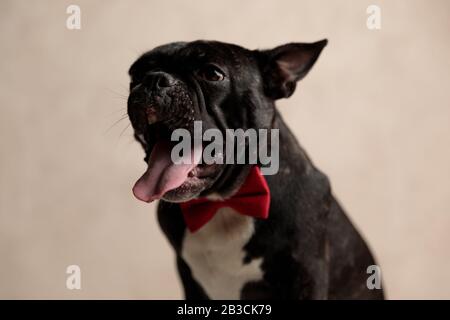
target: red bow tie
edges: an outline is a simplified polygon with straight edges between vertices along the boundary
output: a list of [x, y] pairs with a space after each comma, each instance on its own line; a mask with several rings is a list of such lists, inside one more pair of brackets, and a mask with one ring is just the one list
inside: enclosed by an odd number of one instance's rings
[[187, 226], [191, 232], [195, 232], [213, 218], [218, 209], [229, 206], [241, 214], [253, 217], [264, 219], [268, 218], [270, 202], [270, 192], [266, 181], [260, 171], [259, 167], [253, 166], [246, 180], [237, 193], [231, 197], [222, 201], [215, 201], [204, 198], [194, 199], [180, 204], [184, 219]]

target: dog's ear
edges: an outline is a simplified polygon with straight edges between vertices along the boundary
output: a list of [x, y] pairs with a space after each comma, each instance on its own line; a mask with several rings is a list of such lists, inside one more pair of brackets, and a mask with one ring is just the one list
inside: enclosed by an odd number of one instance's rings
[[291, 43], [280, 46], [270, 50], [256, 51], [264, 83], [265, 94], [272, 99], [286, 98], [292, 95], [296, 87], [296, 82], [305, 77], [318, 58], [322, 50], [327, 45], [327, 40], [326, 39], [312, 43]]

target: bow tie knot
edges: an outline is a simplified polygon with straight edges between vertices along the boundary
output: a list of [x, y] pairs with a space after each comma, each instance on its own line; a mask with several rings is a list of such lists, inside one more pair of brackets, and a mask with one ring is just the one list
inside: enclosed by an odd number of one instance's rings
[[258, 166], [253, 166], [250, 171], [245, 181], [236, 194], [229, 198], [216, 201], [205, 198], [198, 198], [180, 204], [184, 219], [187, 226], [191, 232], [195, 232], [211, 220], [220, 208], [229, 207], [235, 210], [240, 214], [262, 219], [268, 219], [270, 203], [270, 191], [266, 181]]

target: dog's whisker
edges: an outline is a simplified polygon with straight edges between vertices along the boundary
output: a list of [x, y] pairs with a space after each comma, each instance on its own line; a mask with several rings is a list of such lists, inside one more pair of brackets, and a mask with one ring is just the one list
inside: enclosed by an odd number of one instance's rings
[[104, 133], [105, 134], [106, 134], [114, 127], [122, 121], [126, 119], [127, 119], [128, 115], [126, 114], [124, 115], [119, 119], [112, 124]]
[[129, 100], [128, 99], [128, 96], [122, 95], [118, 95], [113, 98], [120, 100], [125, 101]]
[[128, 84], [126, 85], [121, 84], [120, 86], [121, 88], [122, 89], [126, 92], [128, 93], [129, 92], [129, 88]]
[[127, 125], [122, 131], [119, 136], [119, 140], [122, 136], [130, 126], [131, 124], [132, 123], [128, 123]]
[[[107, 114], [106, 117], [107, 117], [117, 114], [115, 113], [126, 111], [126, 108], [119, 108], [121, 109], [117, 109]], [[127, 112], [125, 112], [125, 113], [120, 116], [121, 117], [125, 117], [123, 116], [127, 115]]]
[[125, 93], [121, 93], [116, 91], [109, 88], [106, 88], [107, 91], [112, 94], [118, 96], [122, 97], [126, 97], [128, 94], [128, 89], [123, 88], [121, 89], [124, 89]]

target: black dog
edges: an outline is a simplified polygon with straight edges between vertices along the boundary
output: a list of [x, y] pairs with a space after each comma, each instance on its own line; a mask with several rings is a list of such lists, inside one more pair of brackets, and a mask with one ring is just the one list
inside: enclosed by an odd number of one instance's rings
[[[187, 299], [383, 299], [382, 289], [368, 289], [366, 282], [369, 276], [365, 270], [375, 262], [367, 246], [332, 195], [327, 177], [315, 168], [286, 125], [275, 107], [275, 100], [291, 96], [296, 88], [296, 82], [306, 76], [328, 41], [324, 40], [314, 43], [291, 43], [268, 50], [248, 50], [235, 45], [212, 41], [198, 41], [187, 43], [173, 43], [158, 47], [140, 57], [130, 68], [131, 79], [128, 112], [137, 139], [145, 150], [148, 169], [134, 187], [134, 193], [140, 199], [148, 202], [159, 198], [158, 216], [160, 224], [176, 253], [177, 264]], [[255, 167], [248, 164], [202, 164], [176, 169], [170, 162], [170, 136], [174, 129], [183, 128], [192, 131], [194, 120], [202, 120], [203, 129], [215, 128], [223, 132], [228, 128], [279, 129], [279, 173], [265, 176], [270, 192], [270, 211], [267, 219], [253, 218], [226, 207], [218, 210], [212, 219], [196, 232], [188, 231], [182, 209], [183, 203], [194, 198], [208, 199], [212, 202], [233, 198]]]

